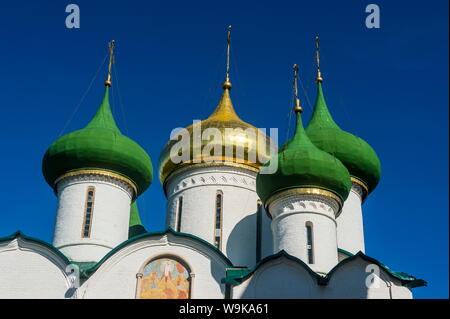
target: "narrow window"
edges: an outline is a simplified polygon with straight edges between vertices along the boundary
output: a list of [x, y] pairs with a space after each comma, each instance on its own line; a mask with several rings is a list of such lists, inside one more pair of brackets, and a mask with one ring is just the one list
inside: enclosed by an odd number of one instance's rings
[[307, 245], [307, 252], [308, 264], [313, 264], [314, 262], [313, 242], [313, 227], [311, 222], [307, 222], [306, 225]]
[[256, 262], [258, 262], [261, 260], [261, 256], [262, 252], [261, 253], [262, 235], [262, 204], [260, 200], [258, 200], [257, 203], [257, 210], [256, 217], [257, 221], [256, 230]]
[[92, 221], [93, 212], [95, 195], [95, 188], [91, 186], [87, 189], [85, 205], [84, 218], [82, 230], [82, 237], [85, 238], [89, 238], [90, 236]]
[[182, 209], [183, 201], [183, 197], [180, 196], [178, 199], [177, 211], [176, 224], [176, 231], [179, 232], [180, 232], [181, 227]]
[[215, 222], [214, 241], [214, 245], [219, 249], [221, 249], [221, 244], [222, 230], [221, 226], [222, 222], [223, 200], [223, 194], [221, 191], [217, 191], [216, 196], [215, 217]]

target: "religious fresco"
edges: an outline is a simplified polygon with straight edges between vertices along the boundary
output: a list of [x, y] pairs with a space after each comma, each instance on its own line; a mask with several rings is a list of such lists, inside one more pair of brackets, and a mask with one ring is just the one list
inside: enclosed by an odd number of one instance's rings
[[144, 299], [188, 299], [190, 296], [190, 277], [189, 272], [186, 267], [176, 260], [169, 258], [161, 258], [152, 261], [145, 266], [140, 285], [139, 298]]

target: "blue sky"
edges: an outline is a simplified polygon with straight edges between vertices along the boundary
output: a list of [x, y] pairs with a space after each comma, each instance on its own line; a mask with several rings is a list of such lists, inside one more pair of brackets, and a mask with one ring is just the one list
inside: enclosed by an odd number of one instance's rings
[[[6, 236], [19, 229], [28, 235], [51, 242], [55, 220], [56, 197], [42, 177], [41, 160], [46, 148], [60, 135], [83, 127], [94, 114], [101, 100], [106, 65], [102, 68], [82, 104], [75, 110], [106, 54], [107, 40], [116, 39], [116, 74], [112, 94], [113, 111], [121, 130], [140, 144], [151, 155], [157, 176], [158, 157], [173, 128], [190, 125], [193, 119], [204, 119], [211, 113], [219, 99], [224, 75], [226, 27], [233, 24], [231, 77], [233, 84], [232, 97], [236, 110], [242, 119], [260, 128], [279, 127], [280, 143], [285, 141], [291, 99], [292, 63], [298, 63], [304, 91], [300, 89], [306, 123], [312, 112], [307, 98], [313, 103], [316, 92], [314, 80], [314, 35], [321, 35], [322, 67], [327, 103], [336, 121], [342, 128], [363, 138], [373, 146], [382, 162], [382, 180], [363, 206], [367, 254], [395, 269], [429, 281], [429, 287], [414, 289], [415, 298], [448, 298], [448, 1], [347, 1], [343, 2], [331, 1], [103, 1], [74, 1], [81, 10], [81, 29], [65, 28], [65, 1], [20, 1], [0, 3], [0, 36], [2, 40], [0, 58], [0, 131], [2, 179], [0, 190], [2, 201], [0, 236]], [[164, 228], [165, 200], [160, 182], [155, 178], [153, 185], [138, 201], [143, 222], [149, 232]], [[381, 11], [381, 29], [365, 28], [365, 7], [370, 3], [379, 4]]]

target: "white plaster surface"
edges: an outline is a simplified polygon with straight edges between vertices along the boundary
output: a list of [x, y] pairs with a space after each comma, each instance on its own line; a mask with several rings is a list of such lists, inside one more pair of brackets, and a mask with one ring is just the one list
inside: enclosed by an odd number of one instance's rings
[[50, 249], [40, 244], [24, 240], [21, 238], [17, 238], [9, 242], [4, 242], [0, 243], [0, 299], [18, 298], [19, 299], [45, 299], [50, 298], [55, 299], [75, 297], [69, 290], [70, 283], [65, 273], [66, 265], [63, 259]]
[[[180, 231], [197, 236], [213, 244], [214, 240], [215, 220], [215, 204], [217, 191], [223, 191], [222, 240], [221, 250], [235, 265], [252, 267], [256, 262], [256, 233], [257, 221], [256, 217], [258, 197], [256, 193], [256, 173], [248, 170], [224, 166], [222, 167], [200, 168], [188, 170], [170, 177], [166, 185], [168, 202], [167, 207], [167, 226], [175, 228], [176, 224], [177, 204], [179, 196], [183, 196], [183, 205]], [[263, 247], [264, 255], [270, 251], [270, 230], [267, 216], [263, 216]]]
[[80, 298], [136, 298], [137, 292], [137, 274], [141, 272], [144, 266], [153, 259], [166, 256], [173, 256], [184, 262], [189, 268], [193, 275], [191, 291], [191, 298], [224, 299], [224, 285], [220, 282], [225, 276], [225, 269], [228, 265], [223, 257], [210, 247], [191, 238], [175, 236], [169, 233], [168, 235], [147, 237], [131, 243], [117, 252], [104, 263], [100, 267], [80, 289]]
[[232, 295], [233, 299], [249, 298], [250, 299], [269, 298], [275, 298], [296, 299], [300, 298], [311, 299], [383, 299], [412, 299], [411, 289], [401, 286], [399, 281], [389, 276], [384, 270], [380, 270], [378, 285], [370, 287], [366, 287], [366, 279], [369, 274], [366, 270], [369, 263], [361, 259], [354, 260], [338, 269], [332, 276], [327, 285], [318, 285], [316, 279], [309, 274], [307, 270], [296, 262], [290, 260], [284, 257], [281, 257], [268, 262], [262, 266], [251, 276], [240, 285], [234, 286], [232, 290]]
[[[110, 250], [128, 238], [129, 218], [132, 190], [126, 184], [115, 179], [94, 175], [83, 175], [64, 179], [57, 184], [58, 198], [57, 213], [54, 236], [53, 245], [61, 250], [70, 260], [90, 262], [99, 260]], [[82, 233], [87, 189], [91, 186], [95, 187], [95, 198], [91, 226], [90, 238], [82, 238]]]
[[360, 190], [361, 187], [353, 183], [351, 191], [347, 199], [344, 203], [341, 214], [337, 218], [337, 233], [338, 247], [354, 254], [355, 254], [359, 251], [365, 252], [362, 205], [361, 201]]
[[[269, 210], [272, 216], [272, 228], [274, 247], [274, 253], [283, 250], [307, 263], [314, 271], [326, 273], [332, 269], [338, 262], [335, 212], [331, 206], [327, 204], [327, 200], [321, 200], [315, 196], [303, 195], [295, 195], [283, 197], [273, 201], [269, 206]], [[307, 252], [307, 235], [306, 226], [307, 222], [312, 224], [313, 244], [313, 263], [309, 264]]]

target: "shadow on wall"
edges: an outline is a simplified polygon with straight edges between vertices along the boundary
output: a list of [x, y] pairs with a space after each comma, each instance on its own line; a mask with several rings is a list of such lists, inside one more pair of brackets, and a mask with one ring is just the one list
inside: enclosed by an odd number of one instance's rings
[[64, 298], [68, 298], [66, 299], [72, 298], [74, 297], [76, 292], [76, 288], [72, 288], [74, 287], [70, 288], [66, 291], [66, 292], [64, 296]]
[[317, 284], [315, 279], [300, 265], [284, 258], [280, 258], [269, 262], [257, 270], [248, 280], [250, 281], [247, 287], [242, 292], [241, 298], [248, 298], [252, 299], [256, 298], [283, 299], [303, 299], [314, 298], [314, 294]]
[[[225, 266], [224, 268], [224, 266], [217, 263], [211, 262], [211, 267], [210, 269], [212, 278], [216, 281], [217, 284], [220, 288], [221, 292], [225, 297], [225, 284], [220, 281], [226, 276]], [[209, 298], [207, 297], [202, 297], [205, 298]]]
[[253, 266], [256, 262], [256, 252], [257, 214], [256, 211], [254, 214], [248, 215], [239, 222], [235, 226], [230, 233], [228, 238], [226, 250], [226, 254], [231, 261], [236, 266]]
[[[326, 298], [356, 298], [361, 299], [376, 298], [391, 299], [388, 275], [377, 267], [377, 275], [371, 274], [372, 267], [376, 266], [359, 258], [339, 267], [333, 272], [326, 288], [327, 292]], [[374, 285], [369, 289], [367, 285], [368, 280]], [[373, 282], [372, 277], [377, 277], [377, 282]]]

